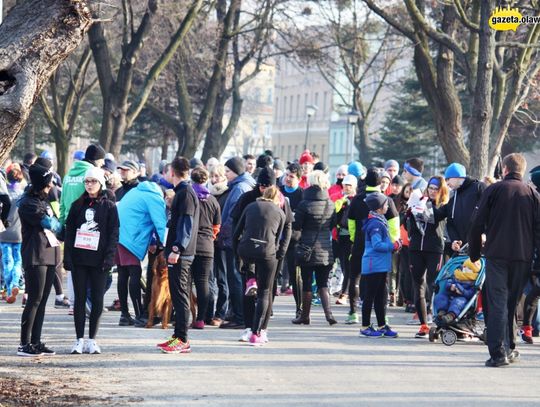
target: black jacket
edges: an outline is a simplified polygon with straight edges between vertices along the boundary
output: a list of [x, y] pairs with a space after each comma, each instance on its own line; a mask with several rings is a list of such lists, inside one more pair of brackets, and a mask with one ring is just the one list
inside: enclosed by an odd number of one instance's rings
[[474, 261], [480, 257], [481, 247], [481, 234], [486, 233], [486, 241], [483, 254], [488, 258], [510, 261], [520, 261], [531, 262], [533, 257], [533, 248], [540, 249], [540, 196], [532, 187], [525, 184], [519, 174], [511, 173], [506, 176], [503, 181], [493, 184], [486, 189], [477, 207], [474, 220], [470, 230], [469, 243], [470, 247], [469, 256]]
[[[73, 270], [73, 266], [88, 266], [108, 270], [114, 265], [114, 258], [117, 247], [119, 235], [119, 221], [117, 209], [115, 203], [104, 193], [97, 198], [93, 199], [85, 192], [82, 197], [75, 201], [71, 207], [66, 221], [65, 230], [65, 245], [64, 260], [65, 268], [69, 270]], [[99, 243], [96, 251], [92, 250], [79, 248], [74, 247], [77, 231], [82, 229], [82, 231], [99, 232]]]
[[273, 202], [262, 200], [258, 200], [251, 203], [246, 207], [237, 223], [233, 236], [233, 250], [243, 259], [248, 260], [276, 258], [282, 258], [285, 253], [284, 241], [281, 237], [285, 221], [285, 215], [281, 209]]
[[40, 196], [34, 193], [31, 188], [23, 194], [18, 204], [19, 217], [21, 221], [22, 241], [21, 253], [22, 257], [23, 268], [28, 269], [34, 266], [57, 266], [61, 263], [60, 246], [51, 247], [41, 224], [42, 219], [47, 216], [53, 216], [53, 212], [48, 202], [47, 196]]
[[119, 202], [131, 189], [135, 188], [139, 184], [139, 180], [136, 178], [126, 182], [122, 182], [122, 186], [115, 191], [115, 193], [116, 201]]
[[174, 246], [178, 247], [181, 257], [194, 257], [196, 253], [197, 233], [199, 226], [199, 216], [200, 208], [199, 201], [191, 185], [187, 181], [182, 181], [174, 188], [175, 196], [171, 205], [171, 217], [168, 223], [169, 230], [167, 236], [165, 251], [167, 257], [172, 251]]
[[317, 186], [311, 186], [304, 190], [304, 199], [298, 206], [295, 212], [295, 220], [293, 224], [293, 230], [302, 232], [299, 243], [307, 245], [313, 248], [310, 261], [307, 265], [313, 266], [333, 264], [334, 260], [333, 255], [331, 237], [331, 231], [335, 224], [335, 210], [334, 203], [330, 200], [327, 190], [322, 190]]
[[[440, 212], [434, 211], [434, 218], [429, 222], [418, 222], [410, 210], [407, 211], [406, 228], [410, 239], [409, 246], [409, 251], [418, 251], [443, 254], [444, 250], [444, 231], [445, 223], [444, 218], [440, 216]], [[429, 201], [428, 205], [432, 205], [433, 203]]]
[[201, 256], [210, 257], [214, 257], [214, 227], [219, 227], [221, 224], [221, 210], [217, 199], [211, 195], [207, 195], [206, 197], [198, 196], [200, 208], [199, 215], [199, 226], [197, 236], [196, 255]]
[[450, 241], [458, 241], [466, 242], [470, 228], [475, 207], [479, 202], [483, 192], [486, 188], [485, 184], [477, 180], [466, 177], [460, 188], [457, 189], [448, 203], [441, 208], [442, 214], [447, 220], [447, 230]]
[[[294, 220], [294, 213], [296, 209], [300, 203], [303, 199], [304, 190], [302, 190], [299, 186], [294, 192], [290, 193], [286, 191], [284, 186], [280, 186], [280, 190], [288, 203], [293, 215]], [[296, 242], [300, 239], [300, 232], [293, 230], [291, 236], [291, 241]]]

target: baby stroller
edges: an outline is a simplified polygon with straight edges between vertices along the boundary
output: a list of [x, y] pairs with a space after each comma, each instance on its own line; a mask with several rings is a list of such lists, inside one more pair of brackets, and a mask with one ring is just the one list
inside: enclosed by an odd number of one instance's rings
[[[478, 296], [480, 292], [485, 279], [485, 258], [480, 258], [481, 267], [474, 284], [475, 293], [465, 305], [459, 315], [449, 324], [445, 324], [438, 319], [440, 318], [434, 318], [435, 326], [430, 328], [429, 335], [429, 342], [435, 342], [440, 338], [443, 344], [451, 347], [457, 340], [459, 334], [483, 340], [483, 329], [479, 332], [480, 327], [477, 326], [476, 315], [476, 308]], [[461, 267], [468, 258], [464, 251], [467, 247], [463, 247], [459, 254], [449, 260], [441, 269], [434, 283], [434, 292], [432, 302], [433, 310], [433, 314], [437, 315], [439, 310], [435, 309], [435, 305], [434, 296], [441, 290], [445, 290], [448, 280], [454, 276], [455, 270]]]

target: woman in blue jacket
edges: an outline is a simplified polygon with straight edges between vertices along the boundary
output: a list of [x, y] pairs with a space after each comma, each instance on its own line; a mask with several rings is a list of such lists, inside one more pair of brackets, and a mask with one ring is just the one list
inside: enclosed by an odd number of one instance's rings
[[[365, 279], [366, 288], [362, 306], [362, 325], [361, 334], [368, 337], [397, 337], [398, 333], [392, 330], [385, 322], [385, 316], [387, 296], [387, 275], [392, 266], [392, 252], [399, 249], [401, 245], [399, 240], [393, 244], [389, 236], [387, 220], [384, 216], [388, 209], [388, 199], [383, 193], [376, 192], [369, 194], [364, 200], [370, 211], [363, 228], [365, 239], [365, 248], [362, 260], [362, 279]], [[370, 321], [371, 311], [374, 306], [377, 319], [378, 329], [373, 328]]]

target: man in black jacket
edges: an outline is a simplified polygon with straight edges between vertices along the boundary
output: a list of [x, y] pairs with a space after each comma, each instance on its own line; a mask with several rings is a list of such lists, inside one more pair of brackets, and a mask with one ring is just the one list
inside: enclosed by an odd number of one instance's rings
[[534, 247], [540, 248], [540, 196], [534, 189], [523, 182], [523, 177], [526, 166], [526, 159], [520, 154], [510, 154], [503, 159], [503, 181], [492, 185], [486, 189], [476, 209], [476, 214], [471, 229], [469, 239], [470, 250], [469, 255], [472, 261], [479, 260], [482, 244], [482, 233], [487, 234], [484, 252], [486, 259], [486, 279], [485, 284], [489, 314], [487, 322], [487, 342], [491, 358], [485, 362], [487, 367], [504, 366], [519, 359], [519, 354], [515, 347], [515, 311], [519, 297], [530, 273]]

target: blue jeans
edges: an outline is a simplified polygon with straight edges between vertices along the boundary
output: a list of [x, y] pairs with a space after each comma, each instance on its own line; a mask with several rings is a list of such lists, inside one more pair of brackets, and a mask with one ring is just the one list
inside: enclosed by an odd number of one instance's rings
[[16, 287], [18, 288], [22, 272], [21, 243], [1, 243], [2, 259], [4, 282], [7, 290], [7, 294], [11, 296], [12, 289]]
[[217, 285], [217, 299], [214, 317], [224, 320], [228, 311], [229, 303], [228, 298], [229, 294], [229, 290], [227, 278], [227, 273], [225, 251], [216, 247], [214, 257], [214, 268], [215, 282]]
[[243, 307], [243, 299], [244, 293], [241, 275], [237, 266], [236, 256], [233, 250], [226, 247], [225, 252], [228, 284], [229, 290], [229, 300], [231, 307], [231, 314], [233, 321], [239, 324], [244, 324]]

